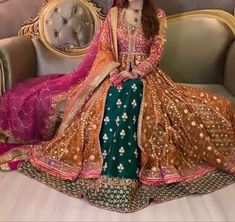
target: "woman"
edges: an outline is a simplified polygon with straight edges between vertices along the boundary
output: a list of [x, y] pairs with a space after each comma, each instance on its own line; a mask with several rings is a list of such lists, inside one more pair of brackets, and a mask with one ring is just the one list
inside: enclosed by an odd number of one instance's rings
[[118, 2], [118, 6], [111, 9], [101, 28], [97, 54], [87, 78], [69, 92], [66, 110], [61, 124], [53, 139], [35, 144], [19, 146], [10, 151], [21, 153], [25, 151], [30, 160], [23, 163], [18, 168], [20, 172], [69, 195], [79, 198], [86, 197], [92, 205], [102, 208], [120, 212], [132, 212], [147, 206], [152, 199], [157, 203], [196, 193], [208, 193], [235, 182], [235, 155], [234, 151], [235, 141], [235, 110], [229, 101], [222, 97], [201, 89], [197, 89], [176, 84], [159, 69], [158, 65], [166, 38], [167, 23], [164, 11], [160, 9], [155, 10], [150, 0], [124, 0]]

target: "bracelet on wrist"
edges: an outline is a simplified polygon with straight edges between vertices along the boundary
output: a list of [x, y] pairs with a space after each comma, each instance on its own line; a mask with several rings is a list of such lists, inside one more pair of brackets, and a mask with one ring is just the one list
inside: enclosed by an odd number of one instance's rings
[[115, 69], [111, 70], [109, 74], [111, 75], [117, 72], [119, 72], [119, 70], [118, 69]]
[[141, 78], [142, 77], [138, 71], [134, 70], [131, 71], [136, 75], [137, 75], [137, 78]]

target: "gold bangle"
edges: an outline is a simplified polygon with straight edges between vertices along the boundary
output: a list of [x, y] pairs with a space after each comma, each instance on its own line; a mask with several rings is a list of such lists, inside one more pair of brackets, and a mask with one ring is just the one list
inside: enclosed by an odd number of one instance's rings
[[138, 76], [137, 77], [137, 78], [141, 78], [141, 76], [138, 71], [134, 70], [131, 71]]

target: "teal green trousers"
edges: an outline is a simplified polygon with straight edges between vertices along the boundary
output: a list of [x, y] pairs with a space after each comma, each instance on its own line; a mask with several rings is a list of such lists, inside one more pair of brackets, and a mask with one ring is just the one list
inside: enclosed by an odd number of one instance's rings
[[142, 102], [143, 82], [139, 79], [127, 80], [121, 87], [111, 86], [108, 91], [105, 108], [104, 116], [102, 126], [100, 133], [100, 141], [103, 157], [104, 159], [102, 171], [102, 175], [105, 175], [109, 177], [130, 178], [131, 179], [138, 178], [138, 176], [140, 165], [140, 149], [137, 143], [137, 130], [138, 118], [140, 110], [141, 100]]

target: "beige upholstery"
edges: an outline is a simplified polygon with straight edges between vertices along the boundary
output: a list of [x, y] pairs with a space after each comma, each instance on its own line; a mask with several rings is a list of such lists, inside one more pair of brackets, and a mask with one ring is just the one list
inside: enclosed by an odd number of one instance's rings
[[207, 16], [196, 16], [184, 17], [180, 17], [169, 22], [169, 29], [167, 39], [168, 39], [162, 60], [161, 61], [160, 67], [167, 73], [177, 82], [198, 83], [222, 83], [224, 78], [224, 64], [228, 49], [234, 39], [234, 35], [230, 28], [221, 21], [216, 18], [211, 18]]
[[49, 73], [69, 73], [75, 69], [79, 64], [82, 58], [78, 57], [69, 57], [62, 54], [59, 54], [47, 49], [38, 37], [33, 37], [32, 41], [36, 50], [36, 55], [37, 59], [36, 61], [37, 65], [37, 69], [36, 72], [38, 76], [45, 75]]
[[228, 51], [226, 60], [225, 65], [225, 69], [224, 84], [231, 93], [233, 93], [234, 96], [235, 94], [235, 40], [231, 46]]
[[38, 14], [38, 10], [45, 0], [19, 0], [21, 1], [13, 0], [0, 0], [0, 39], [12, 37], [16, 35], [17, 35], [19, 29], [25, 20], [30, 17], [34, 17]]
[[0, 58], [0, 95], [2, 95], [5, 91], [5, 82], [4, 69], [2, 60]]
[[4, 83], [4, 87], [2, 85], [2, 88], [10, 89], [14, 84], [27, 80], [27, 79], [35, 76], [36, 72], [36, 58], [35, 49], [32, 42], [28, 37], [22, 37], [14, 37], [1, 40], [0, 41], [0, 58], [2, 62], [2, 68], [5, 81]]

